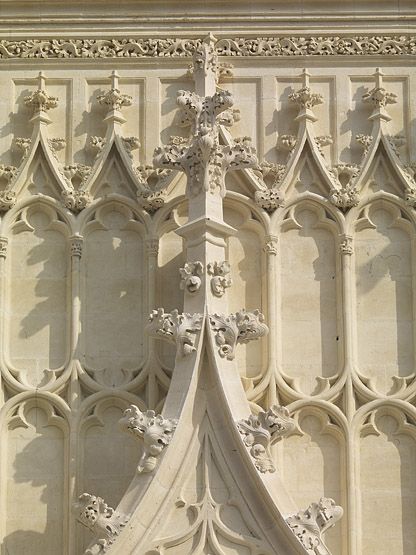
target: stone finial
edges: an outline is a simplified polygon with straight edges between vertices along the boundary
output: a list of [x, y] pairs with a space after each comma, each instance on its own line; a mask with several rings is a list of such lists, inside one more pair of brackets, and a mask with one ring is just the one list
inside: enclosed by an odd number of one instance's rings
[[156, 466], [158, 458], [165, 448], [169, 445], [177, 425], [177, 420], [171, 419], [167, 419], [151, 410], [143, 412], [135, 405], [132, 405], [126, 409], [122, 418], [119, 422], [121, 428], [139, 438], [143, 441], [143, 453], [140, 459], [137, 469], [139, 473], [147, 473], [152, 471]]
[[270, 453], [270, 446], [291, 433], [295, 427], [295, 422], [290, 416], [288, 409], [282, 406], [274, 405], [265, 412], [261, 412], [256, 415], [251, 414], [247, 419], [240, 420], [237, 424], [238, 430], [243, 437], [245, 445], [249, 448], [251, 456], [253, 457], [256, 468], [262, 473], [269, 472], [275, 472], [276, 469]]

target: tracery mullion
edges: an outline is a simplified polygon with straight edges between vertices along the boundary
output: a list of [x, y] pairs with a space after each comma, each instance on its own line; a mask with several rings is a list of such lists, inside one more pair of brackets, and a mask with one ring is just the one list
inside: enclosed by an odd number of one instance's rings
[[[0, 351], [4, 353], [5, 338], [4, 334], [5, 326], [5, 305], [6, 297], [5, 293], [6, 289], [6, 259], [8, 247], [8, 238], [4, 236], [0, 236], [0, 308], [1, 306], [0, 315]], [[0, 370], [0, 410], [3, 405], [4, 401], [3, 378]]]

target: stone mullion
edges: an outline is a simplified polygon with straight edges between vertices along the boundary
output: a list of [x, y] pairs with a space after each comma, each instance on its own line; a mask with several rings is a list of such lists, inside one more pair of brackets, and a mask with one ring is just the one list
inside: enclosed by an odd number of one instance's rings
[[[2, 353], [4, 353], [5, 347], [5, 312], [6, 290], [6, 259], [8, 247], [8, 239], [2, 236], [0, 239], [0, 305], [1, 309], [0, 314], [0, 349]], [[0, 409], [4, 403], [4, 395], [1, 372], [0, 374]]]
[[[149, 238], [146, 240], [147, 272], [147, 299], [148, 303], [146, 311], [149, 315], [156, 305], [156, 290], [157, 270], [159, 246], [159, 238]], [[150, 409], [155, 409], [159, 399], [159, 395], [156, 378], [154, 371], [151, 369], [149, 371], [147, 389], [147, 404]], [[155, 344], [155, 339], [147, 335], [147, 353], [146, 353], [148, 364], [154, 354]], [[150, 365], [151, 368], [155, 365]]]
[[[341, 257], [342, 289], [343, 336], [344, 338], [343, 345], [344, 363], [343, 372], [346, 377], [344, 388], [345, 412], [350, 424], [355, 412], [355, 404], [352, 375], [355, 360], [354, 329], [353, 317], [354, 311], [354, 302], [352, 285], [354, 276], [353, 263], [353, 237], [343, 234], [339, 237], [339, 245]], [[354, 437], [350, 428], [347, 432], [346, 455], [346, 473], [345, 480], [347, 491], [347, 503], [348, 555], [358, 555], [356, 540], [356, 531], [359, 524], [357, 514], [358, 496], [356, 482], [356, 446]]]
[[275, 374], [278, 368], [278, 348], [276, 338], [281, 336], [279, 332], [278, 314], [277, 310], [278, 294], [278, 280], [277, 276], [278, 268], [277, 262], [278, 242], [278, 237], [273, 235], [266, 235], [263, 249], [266, 254], [266, 268], [267, 290], [267, 310], [269, 331], [268, 340], [268, 372], [270, 373], [267, 398], [268, 406], [272, 406], [278, 402], [278, 395]]

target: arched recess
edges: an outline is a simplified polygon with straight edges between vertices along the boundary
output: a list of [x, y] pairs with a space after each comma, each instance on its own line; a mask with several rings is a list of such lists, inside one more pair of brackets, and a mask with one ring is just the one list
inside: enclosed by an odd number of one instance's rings
[[410, 422], [405, 413], [393, 406], [382, 406], [366, 414], [360, 432], [360, 463], [361, 531], [361, 552], [366, 554], [389, 555], [393, 553], [412, 555], [416, 552], [416, 529], [414, 525], [416, 517], [416, 437], [414, 421]]
[[[330, 405], [320, 407], [308, 405], [304, 402], [297, 402], [302, 406], [293, 413], [297, 426], [297, 432], [284, 440], [281, 444], [281, 450], [282, 472], [285, 486], [299, 507], [306, 508], [310, 503], [319, 499], [323, 496], [334, 499], [336, 503], [342, 505], [345, 511], [347, 506], [345, 488], [346, 484], [345, 469], [345, 435], [342, 427]], [[343, 538], [343, 531], [346, 527], [347, 516], [345, 514], [342, 525], [331, 528], [325, 535], [325, 541], [332, 553], [342, 555], [347, 554], [347, 547]]]
[[[232, 286], [227, 290], [229, 306], [229, 312], [235, 312], [244, 308], [250, 311], [254, 309], [264, 310], [263, 303], [264, 299], [265, 279], [264, 257], [262, 255], [262, 238], [264, 231], [261, 224], [253, 218], [252, 213], [248, 206], [234, 199], [226, 199], [224, 203], [224, 221], [238, 231], [228, 238], [226, 255], [231, 267]], [[264, 366], [263, 362], [263, 353], [264, 345], [260, 342], [255, 341], [250, 343], [240, 345], [236, 353], [237, 364], [242, 376], [252, 378], [260, 374]]]
[[[86, 492], [92, 493], [105, 499], [109, 506], [116, 507], [127, 489], [135, 474], [140, 456], [140, 443], [131, 435], [122, 432], [119, 428], [119, 421], [125, 409], [132, 403], [137, 405], [142, 410], [146, 410], [140, 400], [129, 394], [119, 392], [117, 397], [109, 397], [103, 392], [86, 401], [82, 409], [79, 432], [78, 457], [76, 495]], [[92, 539], [90, 531], [76, 524], [78, 553], [83, 553]]]
[[281, 318], [280, 357], [283, 374], [292, 387], [305, 394], [316, 394], [321, 390], [323, 384], [333, 384], [339, 373], [342, 353], [341, 284], [340, 258], [337, 252], [337, 237], [340, 231], [332, 213], [317, 202], [305, 200], [291, 207], [285, 216], [281, 225], [279, 257], [279, 267], [280, 298], [277, 312]]
[[355, 265], [356, 283], [355, 290], [356, 312], [356, 339], [359, 375], [371, 389], [385, 394], [394, 390], [394, 376], [404, 379], [413, 373], [415, 365], [414, 316], [414, 279], [412, 275], [415, 262], [413, 253], [414, 235], [414, 226], [407, 213], [396, 204], [385, 200], [378, 200], [362, 208], [356, 223], [355, 244]]
[[51, 203], [35, 201], [20, 210], [10, 225], [9, 237], [10, 247], [10, 255], [7, 259], [6, 281], [7, 302], [5, 350], [6, 366], [21, 382], [32, 387], [39, 387], [50, 381], [51, 374], [61, 371], [67, 362], [68, 354], [68, 327], [69, 261], [67, 241], [70, 232], [64, 218], [56, 207]]
[[127, 204], [109, 200], [100, 205], [88, 218], [83, 231], [85, 243], [85, 254], [82, 258], [82, 295], [82, 331], [80, 340], [84, 357], [83, 364], [99, 384], [106, 386], [118, 386], [129, 381], [143, 364], [144, 348], [145, 304], [147, 285], [143, 226], [139, 218]]
[[2, 517], [5, 535], [2, 544], [5, 553], [29, 553], [33, 555], [55, 555], [59, 553], [67, 555], [68, 521], [67, 499], [68, 493], [66, 484], [69, 430], [61, 399], [56, 405], [52, 398], [36, 396], [17, 401], [9, 411], [2, 433], [2, 455], [7, 485], [2, 481], [5, 497], [5, 511]]

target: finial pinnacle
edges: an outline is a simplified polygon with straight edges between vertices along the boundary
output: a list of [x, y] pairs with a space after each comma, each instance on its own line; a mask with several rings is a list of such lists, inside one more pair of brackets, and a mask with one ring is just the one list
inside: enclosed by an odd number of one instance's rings
[[119, 85], [119, 77], [120, 77], [117, 71], [115, 70], [113, 70], [110, 76], [111, 82], [111, 88], [114, 89], [118, 89]]

